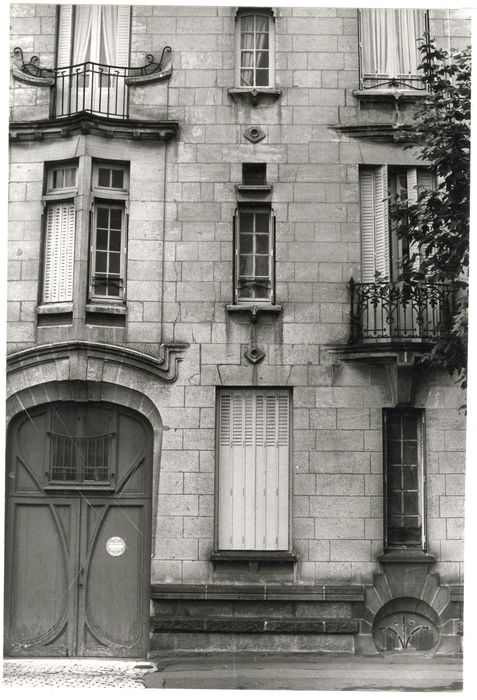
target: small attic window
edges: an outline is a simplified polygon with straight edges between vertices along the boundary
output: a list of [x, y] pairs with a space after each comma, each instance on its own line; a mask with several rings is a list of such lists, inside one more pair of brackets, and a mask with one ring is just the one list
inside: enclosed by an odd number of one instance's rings
[[242, 183], [248, 185], [266, 185], [266, 163], [242, 163]]

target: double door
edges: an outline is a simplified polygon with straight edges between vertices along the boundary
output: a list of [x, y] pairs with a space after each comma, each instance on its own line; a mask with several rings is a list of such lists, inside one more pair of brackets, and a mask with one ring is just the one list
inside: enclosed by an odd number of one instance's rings
[[41, 409], [17, 420], [9, 436], [7, 497], [6, 600], [5, 622], [6, 654], [13, 656], [60, 656], [141, 657], [147, 652], [148, 630], [150, 511], [150, 475], [152, 444], [149, 427], [137, 417], [111, 407], [85, 405]]

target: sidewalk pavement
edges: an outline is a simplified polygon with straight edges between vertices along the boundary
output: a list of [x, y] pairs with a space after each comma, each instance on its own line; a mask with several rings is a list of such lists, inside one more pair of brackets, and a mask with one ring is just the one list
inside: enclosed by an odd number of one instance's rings
[[458, 691], [462, 689], [462, 659], [450, 657], [433, 657], [399, 655], [383, 657], [332, 656], [299, 653], [270, 655], [244, 652], [192, 654], [159, 657], [152, 662], [137, 660], [80, 659], [5, 659], [3, 667], [3, 687], [23, 687], [70, 688], [74, 687], [103, 688], [220, 689], [277, 690], [437, 691]]
[[145, 688], [281, 690], [388, 691], [462, 691], [462, 659], [450, 657], [400, 656], [375, 657], [335, 656], [302, 654], [270, 655], [247, 653], [243, 654], [217, 654], [162, 658], [156, 659], [158, 670], [144, 676]]
[[3, 687], [24, 687], [71, 688], [76, 687], [99, 688], [144, 688], [143, 678], [145, 674], [156, 668], [150, 662], [142, 660], [124, 660], [63, 658], [19, 659], [11, 659], [3, 660]]

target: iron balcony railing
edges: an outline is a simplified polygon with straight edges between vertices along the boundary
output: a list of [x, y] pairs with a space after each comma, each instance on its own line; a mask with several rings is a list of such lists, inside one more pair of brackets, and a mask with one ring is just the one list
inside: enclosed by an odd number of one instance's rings
[[432, 341], [445, 334], [448, 330], [453, 298], [451, 285], [443, 283], [404, 283], [394, 284], [387, 282], [357, 283], [351, 278], [349, 285], [351, 307], [349, 344], [371, 341]]
[[112, 118], [127, 119], [129, 110], [128, 97], [128, 86], [142, 77], [156, 75], [169, 75], [170, 70], [163, 70], [165, 57], [172, 52], [171, 46], [165, 46], [157, 63], [152, 54], [146, 54], [146, 64], [138, 67], [105, 65], [91, 61], [84, 62], [73, 65], [51, 69], [39, 65], [38, 57], [34, 56], [27, 62], [20, 47], [14, 48], [14, 55], [21, 63], [21, 71], [31, 78], [48, 80], [52, 86], [52, 117], [67, 117], [84, 111]]
[[55, 116], [60, 117], [67, 116], [84, 111], [103, 115], [107, 117], [122, 118], [126, 117], [128, 112], [128, 92], [126, 82], [128, 68], [104, 65], [88, 61], [83, 63], [63, 68], [59, 68], [55, 71], [56, 77], [54, 88]]

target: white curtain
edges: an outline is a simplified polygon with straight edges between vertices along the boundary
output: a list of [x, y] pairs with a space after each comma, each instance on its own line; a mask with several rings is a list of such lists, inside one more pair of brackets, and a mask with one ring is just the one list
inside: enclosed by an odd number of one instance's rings
[[419, 62], [418, 42], [424, 31], [422, 10], [404, 9], [362, 9], [361, 14], [361, 31], [363, 62], [363, 75], [368, 76], [376, 74], [388, 77], [394, 77], [408, 75], [417, 75]]
[[251, 86], [258, 85], [269, 85], [269, 17], [261, 15], [248, 15], [241, 17], [240, 33], [241, 59], [241, 85]]
[[117, 61], [116, 52], [117, 27], [118, 23], [118, 7], [114, 5], [109, 5], [105, 6], [99, 6], [101, 13], [100, 17], [101, 25], [101, 37], [100, 42], [101, 50], [99, 58], [101, 63], [108, 65], [116, 65]]
[[93, 10], [95, 6], [89, 5], [77, 5], [75, 8], [74, 23], [74, 40], [72, 62], [75, 65], [90, 60], [90, 55], [91, 37], [93, 22]]
[[75, 23], [73, 57], [73, 64], [82, 63], [86, 61], [90, 61], [107, 65], [116, 65], [116, 43], [118, 19], [118, 8], [114, 5], [75, 5]]

